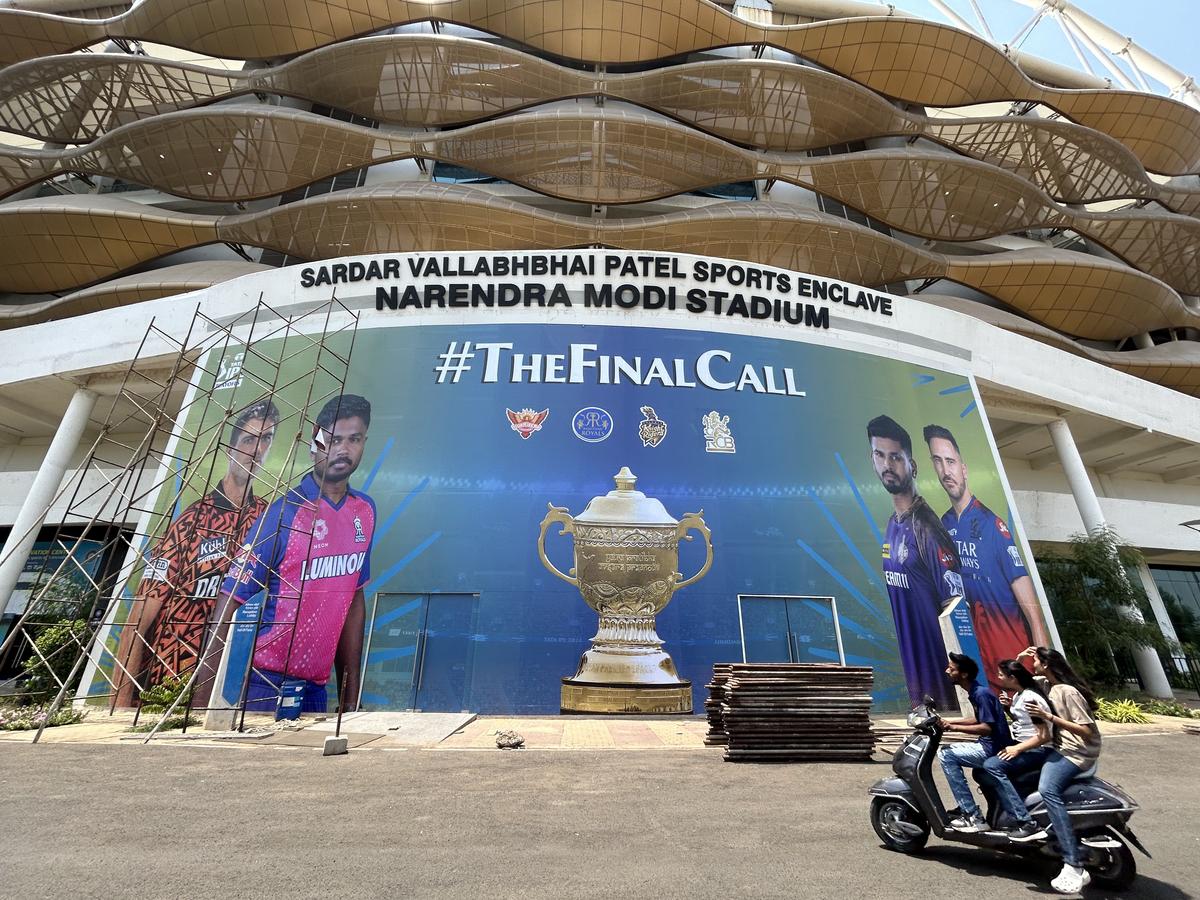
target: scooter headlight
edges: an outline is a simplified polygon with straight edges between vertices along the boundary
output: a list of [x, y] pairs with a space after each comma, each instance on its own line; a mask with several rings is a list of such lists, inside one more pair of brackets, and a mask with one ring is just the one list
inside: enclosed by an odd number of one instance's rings
[[907, 717], [907, 723], [909, 727], [915, 727], [925, 720], [927, 717], [923, 710], [915, 709], [910, 711]]

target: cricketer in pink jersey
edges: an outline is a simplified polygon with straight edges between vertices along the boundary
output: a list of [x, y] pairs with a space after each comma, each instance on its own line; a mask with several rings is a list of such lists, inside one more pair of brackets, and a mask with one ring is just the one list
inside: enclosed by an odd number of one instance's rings
[[313, 470], [283, 497], [273, 502], [249, 531], [243, 551], [225, 579], [222, 592], [242, 604], [266, 590], [246, 696], [248, 710], [275, 709], [282, 690], [301, 693], [301, 711], [324, 712], [327, 708], [326, 683], [336, 665], [339, 690], [347, 709], [357, 708], [365, 613], [363, 587], [370, 579], [370, 553], [376, 517], [373, 499], [349, 487], [349, 479], [361, 462], [371, 415], [370, 403], [360, 396], [346, 394], [329, 400], [317, 416], [312, 448]]

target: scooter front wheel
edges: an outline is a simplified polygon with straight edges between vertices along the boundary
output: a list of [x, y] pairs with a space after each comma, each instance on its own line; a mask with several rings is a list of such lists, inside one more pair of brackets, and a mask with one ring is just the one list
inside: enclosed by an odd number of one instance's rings
[[919, 852], [926, 846], [930, 833], [930, 827], [925, 817], [904, 801], [889, 797], [875, 797], [872, 801], [870, 812], [872, 826], [887, 848], [899, 852], [910, 854]]

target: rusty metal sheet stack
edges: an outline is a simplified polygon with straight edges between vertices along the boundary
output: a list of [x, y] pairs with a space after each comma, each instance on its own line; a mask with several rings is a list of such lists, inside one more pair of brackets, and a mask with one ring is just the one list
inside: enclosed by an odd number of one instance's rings
[[724, 684], [721, 714], [726, 740], [725, 760], [733, 761], [862, 761], [871, 758], [874, 741], [869, 717], [873, 676], [872, 668], [809, 664], [731, 664]]
[[725, 731], [722, 711], [725, 695], [725, 689], [732, 670], [732, 664], [715, 664], [713, 668], [713, 675], [711, 681], [705, 686], [709, 693], [705, 703], [705, 711], [709, 725], [709, 729], [704, 738], [705, 746], [724, 746], [728, 742], [728, 737]]

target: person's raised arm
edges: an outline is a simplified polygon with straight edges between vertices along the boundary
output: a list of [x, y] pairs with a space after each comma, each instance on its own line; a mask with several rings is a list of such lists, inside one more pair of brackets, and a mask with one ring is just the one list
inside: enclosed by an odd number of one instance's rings
[[1079, 723], [1036, 707], [1031, 707], [1029, 711], [1031, 716], [1035, 721], [1047, 723], [1052, 726], [1062, 728], [1080, 737], [1088, 738], [1099, 729], [1094, 721]]

